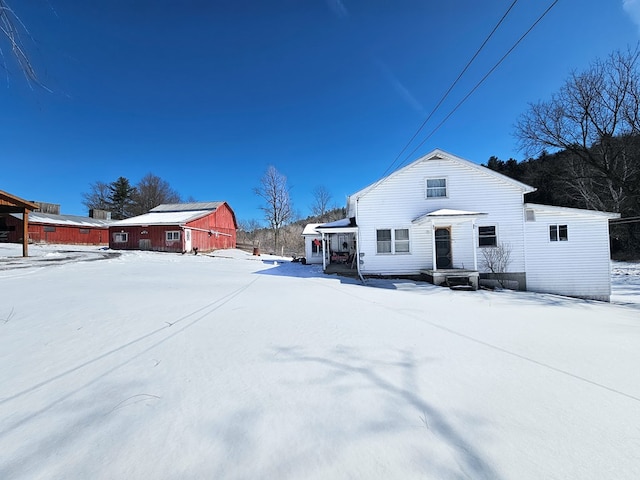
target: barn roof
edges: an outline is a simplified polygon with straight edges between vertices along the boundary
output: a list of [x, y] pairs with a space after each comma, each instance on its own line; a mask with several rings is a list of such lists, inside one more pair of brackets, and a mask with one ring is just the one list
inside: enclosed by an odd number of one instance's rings
[[201, 211], [205, 210], [214, 211], [226, 202], [220, 201], [214, 202], [193, 202], [187, 203], [167, 204], [163, 204], [156, 207], [150, 210], [150, 212], [178, 212], [197, 211]]
[[153, 210], [148, 213], [138, 216], [114, 222], [109, 225], [113, 226], [140, 225], [181, 225], [210, 214], [213, 210], [199, 210], [177, 211], [153, 211]]
[[[108, 227], [113, 221], [73, 215], [58, 215], [39, 212], [33, 212], [29, 214], [29, 223], [34, 224], [47, 224], [63, 226], [94, 227]], [[22, 220], [22, 214], [12, 214], [17, 219]]]

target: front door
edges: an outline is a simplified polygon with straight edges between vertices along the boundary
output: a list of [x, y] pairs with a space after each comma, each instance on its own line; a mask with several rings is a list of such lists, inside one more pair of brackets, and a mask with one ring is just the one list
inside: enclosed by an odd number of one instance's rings
[[185, 250], [186, 252], [190, 252], [192, 251], [192, 247], [191, 230], [185, 228], [184, 230]]
[[436, 269], [445, 269], [452, 268], [451, 234], [450, 229], [448, 228], [436, 228], [435, 233], [436, 263]]

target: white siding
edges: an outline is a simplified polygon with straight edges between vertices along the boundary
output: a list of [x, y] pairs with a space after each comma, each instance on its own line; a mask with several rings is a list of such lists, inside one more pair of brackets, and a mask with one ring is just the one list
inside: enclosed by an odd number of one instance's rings
[[323, 239], [320, 235], [314, 236], [308, 235], [304, 235], [305, 247], [305, 259], [307, 264], [322, 264], [322, 252], [321, 247], [319, 253], [314, 255], [312, 249], [312, 242], [316, 239], [320, 241]]
[[[420, 269], [433, 268], [431, 241], [432, 235], [429, 224], [421, 225], [411, 224], [413, 220], [427, 213], [440, 209], [453, 209], [479, 212], [489, 214], [478, 219], [479, 225], [496, 225], [499, 231], [499, 241], [510, 244], [512, 251], [512, 258], [509, 271], [522, 273], [525, 269], [523, 211], [523, 190], [519, 186], [502, 180], [491, 173], [486, 173], [457, 161], [446, 159], [420, 160], [389, 177], [374, 188], [367, 190], [358, 198], [350, 197], [350, 214], [356, 210], [359, 229], [360, 250], [365, 253], [361, 270], [365, 274], [417, 274]], [[473, 248], [478, 249], [478, 262], [481, 257], [480, 250], [472, 239], [472, 230], [469, 222], [452, 226], [453, 265], [458, 268], [473, 268]], [[376, 255], [376, 229], [410, 228], [410, 254]], [[425, 185], [426, 178], [436, 178], [447, 177], [447, 198], [426, 198]]]
[[[557, 212], [547, 212], [535, 209], [535, 221], [526, 222], [527, 252], [527, 290], [600, 300], [609, 301], [611, 291], [610, 276], [610, 260], [608, 219], [603, 217]], [[549, 225], [568, 225], [568, 241], [550, 241]]]

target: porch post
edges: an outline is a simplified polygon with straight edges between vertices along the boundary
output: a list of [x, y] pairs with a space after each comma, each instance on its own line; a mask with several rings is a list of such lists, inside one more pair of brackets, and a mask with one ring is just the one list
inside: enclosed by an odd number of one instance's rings
[[474, 218], [471, 223], [472, 227], [472, 247], [473, 251], [474, 269], [476, 271], [478, 270], [477, 261], [477, 244], [478, 246], [477, 230], [475, 220]]
[[28, 216], [29, 212], [30, 211], [25, 208], [23, 210], [23, 257], [28, 257]]
[[321, 232], [322, 238], [322, 255], [323, 271], [326, 270], [326, 262], [325, 243], [325, 233], [323, 232]]
[[437, 270], [437, 265], [436, 244], [435, 229], [435, 225], [432, 221], [431, 225], [432, 247], [432, 261], [433, 263], [432, 268], [434, 271]]

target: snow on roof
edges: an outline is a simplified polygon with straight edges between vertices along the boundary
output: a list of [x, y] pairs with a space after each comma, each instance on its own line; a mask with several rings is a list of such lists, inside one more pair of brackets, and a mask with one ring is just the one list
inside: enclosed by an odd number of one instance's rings
[[348, 227], [352, 227], [356, 226], [354, 222], [349, 218], [343, 218], [345, 219], [340, 219], [332, 222], [324, 223], [319, 225], [319, 228], [333, 228]]
[[177, 225], [186, 223], [211, 213], [211, 210], [168, 211], [154, 211], [154, 209], [148, 213], [139, 216], [117, 221], [110, 224], [114, 226], [137, 225]]
[[[114, 222], [110, 220], [98, 219], [87, 217], [71, 215], [58, 215], [39, 212], [30, 212], [28, 218], [30, 223], [37, 224], [35, 223], [65, 226], [92, 227], [107, 227]], [[16, 218], [22, 221], [22, 214], [11, 214]]]
[[423, 220], [430, 218], [455, 217], [472, 217], [483, 216], [487, 215], [486, 213], [466, 211], [461, 210], [447, 209], [440, 209], [422, 215], [416, 218], [411, 222], [418, 223]]
[[593, 210], [572, 208], [531, 203], [525, 203], [525, 208], [540, 212], [563, 213], [565, 214], [582, 215], [603, 217], [613, 219], [620, 218], [620, 214], [611, 212], [606, 212]]
[[317, 227], [324, 224], [318, 223], [310, 223], [305, 226], [303, 230], [302, 235], [320, 235], [320, 232], [317, 231], [316, 228]]
[[156, 207], [150, 210], [150, 212], [179, 212], [192, 211], [215, 210], [219, 207], [226, 202], [220, 201], [214, 202], [193, 202], [187, 203], [167, 204], [163, 204]]

